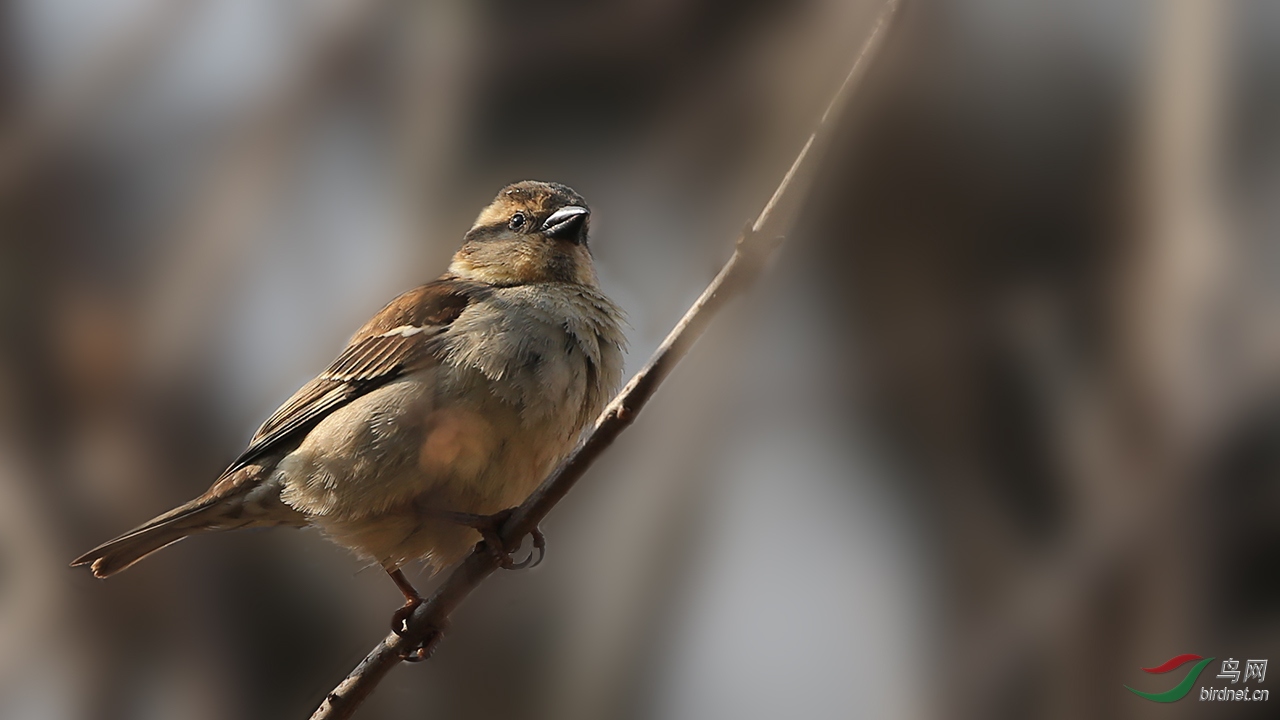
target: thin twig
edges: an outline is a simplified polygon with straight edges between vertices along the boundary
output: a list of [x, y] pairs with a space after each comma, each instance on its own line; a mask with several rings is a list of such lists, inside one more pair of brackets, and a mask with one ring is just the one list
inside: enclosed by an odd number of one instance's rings
[[[633, 420], [708, 325], [712, 317], [733, 297], [749, 288], [782, 239], [777, 232], [784, 229], [788, 220], [777, 208], [792, 207], [805, 194], [818, 154], [813, 150], [828, 141], [832, 124], [878, 48], [899, 2], [888, 0], [851, 70], [829, 104], [817, 126], [756, 221], [743, 232], [730, 259], [655, 352], [651, 359], [610, 403], [583, 442], [512, 515], [499, 534], [511, 552], [531, 532]], [[393, 666], [401, 662], [403, 654], [422, 645], [428, 656], [439, 640], [451, 614], [478, 585], [499, 567], [493, 553], [473, 551], [408, 619], [405, 635], [389, 634], [323, 701], [310, 720], [342, 720], [350, 717]]]

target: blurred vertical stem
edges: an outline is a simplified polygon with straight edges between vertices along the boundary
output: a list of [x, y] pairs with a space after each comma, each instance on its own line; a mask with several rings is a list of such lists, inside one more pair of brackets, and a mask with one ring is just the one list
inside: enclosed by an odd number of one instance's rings
[[[628, 426], [704, 331], [715, 314], [735, 296], [750, 287], [789, 229], [794, 212], [806, 195], [819, 159], [828, 143], [836, 120], [882, 43], [898, 5], [898, 0], [888, 0], [848, 73], [797, 156], [763, 210], [739, 238], [732, 256], [639, 372], [611, 402], [578, 448], [520, 505], [500, 533], [505, 544], [512, 550], [552, 509]], [[350, 717], [406, 652], [423, 645], [429, 653], [439, 641], [450, 615], [473, 590], [499, 567], [491, 553], [473, 551], [409, 618], [405, 635], [388, 634], [323, 701], [311, 720], [338, 720]]]
[[61, 87], [24, 105], [0, 132], [0, 199], [20, 188], [98, 117], [102, 109], [116, 99], [147, 70], [157, 65], [160, 57], [180, 37], [183, 24], [191, 18], [203, 0], [158, 0], [138, 13], [139, 18], [100, 50]]
[[344, 69], [351, 64], [353, 55], [373, 40], [378, 18], [392, 6], [389, 0], [353, 0], [341, 4], [314, 29], [278, 86], [266, 93], [234, 127], [229, 143], [218, 154], [174, 226], [163, 231], [172, 251], [158, 262], [150, 286], [144, 290], [148, 347], [143, 352], [147, 375], [166, 378], [195, 362], [205, 339], [206, 315], [215, 294], [225, 292], [224, 286], [237, 267], [234, 261], [252, 247], [252, 231], [262, 222], [285, 183], [288, 166], [302, 142], [305, 128], [337, 89]]

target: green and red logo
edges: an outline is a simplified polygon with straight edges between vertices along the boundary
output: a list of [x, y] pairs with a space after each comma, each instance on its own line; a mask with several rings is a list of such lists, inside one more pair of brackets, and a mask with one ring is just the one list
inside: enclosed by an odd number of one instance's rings
[[1205, 667], [1216, 658], [1211, 657], [1206, 658], [1193, 654], [1183, 654], [1172, 658], [1159, 666], [1148, 668], [1141, 668], [1144, 672], [1152, 674], [1161, 674], [1170, 672], [1190, 662], [1196, 661], [1196, 663], [1176, 686], [1166, 691], [1158, 693], [1147, 693], [1125, 685], [1126, 689], [1143, 698], [1155, 702], [1168, 703], [1180, 700], [1190, 692], [1198, 677]]

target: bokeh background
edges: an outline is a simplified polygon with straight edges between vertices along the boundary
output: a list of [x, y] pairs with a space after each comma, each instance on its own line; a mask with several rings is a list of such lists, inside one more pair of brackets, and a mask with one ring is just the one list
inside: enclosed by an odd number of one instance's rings
[[[1123, 689], [1164, 690], [1175, 680], [1140, 672], [1177, 654], [1280, 659], [1280, 4], [1263, 0], [1085, 1], [906, 0], [881, 56], [844, 116], [780, 260], [750, 296], [724, 315], [639, 419], [546, 523], [551, 554], [538, 570], [493, 577], [463, 609], [432, 662], [395, 669], [359, 718], [1100, 718], [1265, 717], [1280, 704], [1152, 704]], [[6, 0], [0, 3], [0, 718], [303, 718], [382, 635], [400, 598], [391, 583], [309, 531], [246, 532], [190, 539], [103, 583], [65, 565], [81, 551], [203, 491], [270, 411], [334, 357], [354, 328], [393, 295], [438, 275], [477, 211], [508, 181], [554, 178], [580, 190], [594, 206], [593, 247], [604, 287], [630, 315], [629, 371], [637, 369], [731, 251], [732, 239], [769, 196], [871, 28], [879, 0], [439, 0]]]

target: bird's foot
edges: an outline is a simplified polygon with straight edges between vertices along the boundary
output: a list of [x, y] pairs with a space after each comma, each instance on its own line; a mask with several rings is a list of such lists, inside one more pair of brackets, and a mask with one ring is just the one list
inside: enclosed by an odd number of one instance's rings
[[[409, 622], [414, 612], [425, 602], [400, 569], [386, 571], [405, 597], [406, 603], [393, 614], [391, 625], [392, 632], [401, 638], [406, 638], [410, 633]], [[400, 659], [406, 662], [419, 662], [429, 658], [445, 629], [443, 626], [428, 627], [428, 632], [423, 633], [423, 638], [409, 647], [400, 649]]]
[[387, 569], [388, 574], [405, 598], [406, 603], [393, 614], [391, 628], [394, 633], [403, 637], [407, 630], [409, 617], [424, 601], [421, 595], [408, 580], [401, 569]]
[[[424, 661], [431, 657], [444, 633], [446, 627], [432, 627], [421, 640], [412, 646], [400, 649], [400, 660], [411, 663]], [[402, 633], [396, 633], [402, 637]]]
[[476, 530], [482, 535], [481, 545], [493, 556], [504, 569], [515, 570], [535, 567], [541, 563], [546, 553], [546, 537], [537, 526], [530, 534], [533, 540], [533, 547], [525, 559], [517, 562], [506, 548], [499, 535], [499, 531], [515, 511], [514, 507], [488, 515], [459, 512], [450, 512], [446, 515], [453, 521]]
[[403, 637], [407, 631], [408, 621], [412, 613], [425, 601], [420, 597], [406, 600], [405, 605], [395, 611], [392, 618], [391, 627], [392, 631], [397, 635]]

